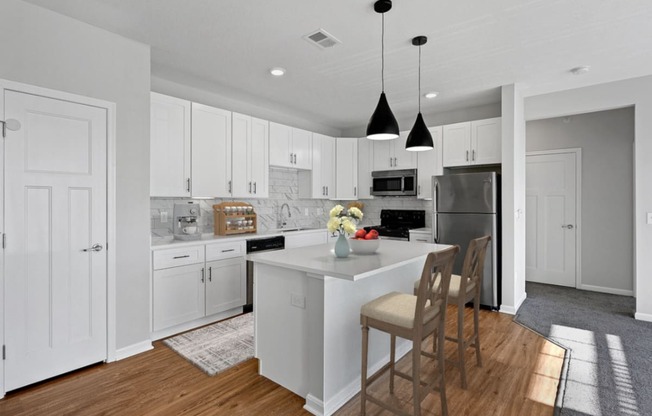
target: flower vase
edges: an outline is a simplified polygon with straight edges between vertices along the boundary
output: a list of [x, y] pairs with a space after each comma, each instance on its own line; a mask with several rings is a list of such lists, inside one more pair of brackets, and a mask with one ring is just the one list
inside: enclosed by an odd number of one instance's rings
[[345, 234], [340, 234], [335, 244], [334, 249], [335, 256], [339, 258], [343, 258], [348, 257], [350, 253], [350, 249], [348, 241]]

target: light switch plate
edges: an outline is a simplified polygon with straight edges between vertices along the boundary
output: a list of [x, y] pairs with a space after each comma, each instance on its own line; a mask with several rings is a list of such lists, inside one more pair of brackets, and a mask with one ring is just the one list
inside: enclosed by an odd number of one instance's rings
[[291, 305], [300, 308], [305, 309], [305, 296], [295, 293], [291, 293]]
[[647, 224], [652, 225], [652, 212], [648, 212], [647, 215]]
[[168, 221], [168, 212], [166, 211], [161, 211], [160, 214], [160, 222], [163, 223], [167, 223]]

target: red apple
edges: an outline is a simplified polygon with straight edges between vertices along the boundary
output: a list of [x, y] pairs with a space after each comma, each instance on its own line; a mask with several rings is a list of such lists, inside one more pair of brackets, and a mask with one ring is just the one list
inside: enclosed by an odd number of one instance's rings
[[372, 229], [372, 230], [369, 231], [369, 234], [368, 232], [366, 237], [365, 235], [365, 238], [370, 235], [371, 236], [367, 239], [376, 239], [380, 236], [379, 235], [377, 231]]
[[367, 233], [366, 232], [364, 229], [360, 229], [355, 232], [355, 237], [358, 238], [364, 238]]

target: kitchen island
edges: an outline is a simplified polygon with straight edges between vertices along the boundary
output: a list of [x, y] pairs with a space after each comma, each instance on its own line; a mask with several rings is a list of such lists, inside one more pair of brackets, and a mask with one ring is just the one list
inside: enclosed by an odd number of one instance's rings
[[[247, 255], [254, 264], [255, 356], [260, 360], [259, 373], [306, 399], [305, 409], [316, 415], [330, 415], [360, 391], [361, 337], [359, 318], [361, 305], [390, 291], [412, 293], [414, 281], [420, 277], [426, 255], [431, 252], [446, 249], [447, 245], [382, 240], [377, 253], [369, 255], [352, 254], [346, 258], [335, 258], [332, 244], [328, 244]], [[370, 331], [369, 356], [369, 375], [389, 361], [389, 336], [377, 331]], [[403, 355], [411, 349], [410, 341], [398, 339], [397, 344], [397, 358]]]

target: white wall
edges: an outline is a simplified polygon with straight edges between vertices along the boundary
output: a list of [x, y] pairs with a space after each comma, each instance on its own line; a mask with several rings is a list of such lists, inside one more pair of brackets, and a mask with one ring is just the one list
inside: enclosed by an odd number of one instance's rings
[[634, 108], [628, 108], [534, 121], [528, 121], [526, 129], [526, 151], [548, 150], [568, 148], [582, 148], [581, 271], [581, 288], [585, 288], [622, 294], [633, 293], [633, 154], [634, 132]]
[[117, 264], [117, 341], [118, 349], [149, 340], [149, 220], [148, 216], [149, 198], [149, 114], [150, 58], [149, 47], [129, 40], [39, 7], [16, 0], [2, 0], [0, 7], [2, 22], [0, 26], [0, 78], [96, 98], [116, 103], [117, 119], [116, 144], [117, 240], [116, 250]]
[[502, 287], [501, 312], [514, 314], [526, 298], [525, 287], [525, 135], [524, 102], [519, 85], [502, 86], [501, 109], [502, 143], [502, 182], [501, 186], [502, 194], [502, 254], [502, 271], [501, 275]]
[[634, 151], [634, 187], [635, 270], [635, 292], [643, 295], [637, 297], [635, 318], [652, 321], [652, 299], [648, 294], [652, 292], [652, 225], [646, 223], [646, 213], [652, 212], [652, 193], [649, 188], [652, 181], [652, 162], [649, 157], [652, 153], [652, 76], [647, 76], [588, 87], [529, 97], [525, 101], [525, 116], [527, 120], [534, 120], [631, 106], [635, 106]]

